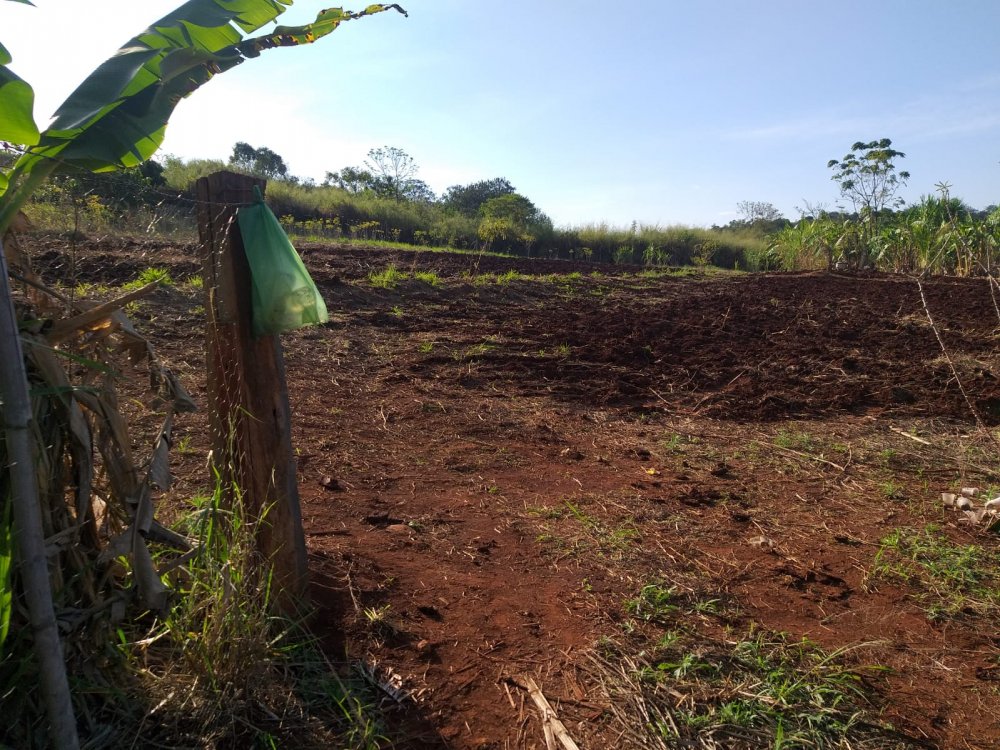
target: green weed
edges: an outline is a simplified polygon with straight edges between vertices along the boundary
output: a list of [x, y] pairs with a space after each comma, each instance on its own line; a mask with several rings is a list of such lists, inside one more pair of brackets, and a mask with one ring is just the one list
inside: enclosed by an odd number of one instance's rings
[[500, 286], [506, 287], [515, 281], [527, 279], [527, 277], [512, 269], [500, 274], [498, 274], [495, 279], [495, 283]]
[[369, 273], [368, 278], [369, 282], [376, 288], [393, 289], [408, 277], [406, 273], [401, 271], [393, 264], [389, 264], [386, 268], [380, 271], [373, 271]]
[[[874, 697], [864, 679], [885, 670], [877, 666], [847, 667], [845, 660], [852, 648], [828, 652], [805, 640], [795, 641], [784, 635], [752, 631], [737, 641], [714, 641], [692, 633], [667, 632], [654, 646], [636, 653], [605, 642], [595, 660], [597, 679], [634, 746], [643, 747], [865, 748], [872, 750], [909, 747], [878, 721], [877, 710], [871, 710]], [[646, 720], [625, 726], [635, 715]]]
[[648, 622], [664, 622], [679, 611], [678, 595], [676, 587], [668, 585], [662, 580], [656, 579], [643, 586], [635, 597], [626, 601], [624, 607], [626, 612], [636, 618]]
[[814, 449], [815, 445], [815, 438], [808, 432], [783, 429], [774, 437], [774, 442], [778, 447], [787, 449], [796, 450], [803, 452], [808, 452]]
[[136, 279], [123, 285], [122, 289], [126, 291], [137, 289], [152, 283], [158, 283], [163, 286], [173, 286], [174, 283], [168, 270], [164, 268], [149, 267], [143, 270]]
[[428, 271], [419, 271], [414, 273], [414, 278], [433, 287], [440, 286], [441, 281], [437, 273]]
[[1000, 553], [973, 544], [963, 545], [954, 543], [936, 525], [930, 524], [922, 530], [899, 529], [882, 539], [874, 564], [867, 577], [867, 584], [871, 585], [880, 579], [902, 581], [918, 589], [915, 599], [922, 605], [930, 619], [937, 620], [958, 618], [964, 616], [994, 617], [1000, 614]]

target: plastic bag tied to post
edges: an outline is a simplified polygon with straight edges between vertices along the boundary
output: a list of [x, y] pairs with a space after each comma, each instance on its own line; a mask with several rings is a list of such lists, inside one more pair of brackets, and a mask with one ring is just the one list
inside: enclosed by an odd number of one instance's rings
[[259, 188], [254, 186], [254, 204], [238, 208], [237, 217], [251, 273], [252, 286], [251, 293], [253, 334], [258, 337], [274, 334], [328, 321], [327, 308], [317, 288], [277, 218], [264, 202]]

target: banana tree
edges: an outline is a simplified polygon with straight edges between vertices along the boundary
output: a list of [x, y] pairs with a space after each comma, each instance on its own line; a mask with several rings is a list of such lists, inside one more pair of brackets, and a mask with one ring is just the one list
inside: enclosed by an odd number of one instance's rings
[[[22, 147], [24, 151], [10, 169], [0, 169], [0, 240], [35, 189], [51, 175], [61, 171], [113, 171], [136, 166], [150, 157], [161, 145], [169, 119], [177, 103], [216, 76], [272, 48], [309, 44], [331, 33], [344, 22], [392, 9], [406, 15], [397, 4], [372, 4], [357, 13], [336, 8], [321, 11], [313, 22], [298, 26], [278, 26], [258, 36], [250, 36], [285, 12], [293, 0], [190, 0], [136, 36], [86, 78], [57, 111], [48, 127], [41, 132], [33, 119], [33, 89], [10, 70], [11, 56], [0, 43], [0, 139]], [[10, 291], [8, 270], [0, 241], [0, 398], [7, 449], [14, 528], [21, 577], [35, 638], [52, 744], [63, 749], [79, 747], [50, 590], [31, 445], [31, 408], [17, 320]]]

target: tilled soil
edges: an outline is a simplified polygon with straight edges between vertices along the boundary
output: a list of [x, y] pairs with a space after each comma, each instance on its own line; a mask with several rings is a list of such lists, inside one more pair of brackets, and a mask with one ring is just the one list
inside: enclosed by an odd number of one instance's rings
[[[331, 309], [330, 324], [283, 337], [318, 628], [337, 658], [366, 662], [377, 679], [404, 691], [391, 728], [397, 747], [545, 748], [539, 717], [518, 683], [534, 678], [582, 747], [615, 747], [617, 733], [586, 664], [595, 643], [630, 628], [623, 603], [653, 577], [677, 581], [694, 595], [720, 602], [724, 615], [698, 615], [707, 638], [754, 626], [809, 639], [830, 650], [857, 646], [863, 662], [891, 669], [878, 686], [878, 714], [916, 746], [986, 749], [1000, 744], [999, 643], [994, 622], [971, 613], [941, 621], [928, 618], [921, 591], [904, 581], [870, 580], [881, 540], [895, 529], [938, 524], [956, 541], [997, 550], [997, 540], [940, 507], [939, 493], [966, 483], [995, 484], [995, 449], [976, 435], [976, 417], [990, 427], [1000, 422], [996, 312], [985, 280], [925, 280], [923, 292], [949, 357], [945, 357], [912, 278], [817, 273], [672, 277], [583, 263], [308, 245], [300, 248]], [[165, 289], [136, 316], [161, 353], [204, 406], [203, 324], [196, 293]], [[71, 260], [76, 280], [120, 284], [148, 266], [168, 266], [176, 280], [197, 272], [196, 248], [118, 240], [80, 246]], [[207, 484], [202, 462], [207, 443], [203, 412], [178, 428], [188, 450], [178, 458], [179, 498]], [[406, 280], [393, 289], [373, 288], [366, 275], [393, 263], [402, 271], [435, 271], [440, 284]], [[34, 259], [49, 274], [69, 271], [66, 243], [52, 237], [35, 240]], [[522, 275], [500, 282], [482, 277], [511, 270]]]

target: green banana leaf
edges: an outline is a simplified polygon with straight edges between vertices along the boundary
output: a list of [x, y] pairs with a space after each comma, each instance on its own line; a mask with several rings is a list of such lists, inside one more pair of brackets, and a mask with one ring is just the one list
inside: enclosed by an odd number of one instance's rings
[[[33, 117], [34, 92], [31, 86], [7, 68], [11, 61], [11, 56], [4, 46], [0, 43], [0, 114], [0, 139], [23, 145], [35, 145], [39, 139], [39, 132]], [[0, 183], [0, 193], [4, 184]]]
[[292, 0], [190, 0], [127, 43], [115, 55], [96, 69], [66, 100], [39, 141], [15, 166], [15, 171], [31, 171], [40, 160], [57, 159], [62, 166], [93, 171], [111, 171], [134, 166], [149, 158], [162, 143], [167, 122], [178, 102], [217, 75], [270, 48], [311, 43], [334, 31], [342, 22], [392, 9], [405, 13], [398, 5], [373, 4], [358, 13], [336, 8], [321, 11], [313, 23], [295, 27], [278, 26], [271, 32], [255, 38], [244, 38], [241, 33], [252, 33], [284, 12]]

